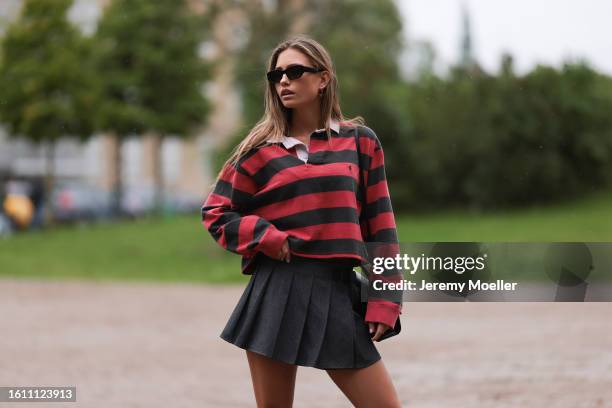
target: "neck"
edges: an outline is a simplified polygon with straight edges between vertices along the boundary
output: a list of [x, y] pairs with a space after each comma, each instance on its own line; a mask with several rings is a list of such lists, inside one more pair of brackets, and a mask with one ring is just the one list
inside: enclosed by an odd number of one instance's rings
[[315, 103], [307, 107], [300, 108], [299, 110], [295, 109], [293, 110], [289, 136], [292, 136], [299, 139], [302, 138], [308, 138], [312, 132], [320, 127], [321, 118], [319, 105]]

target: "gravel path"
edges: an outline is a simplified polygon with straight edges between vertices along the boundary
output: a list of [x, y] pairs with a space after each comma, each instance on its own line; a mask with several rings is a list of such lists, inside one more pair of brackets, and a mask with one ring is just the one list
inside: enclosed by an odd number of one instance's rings
[[[218, 336], [244, 287], [176, 284], [106, 283], [0, 279], [0, 351], [0, 386], [54, 386], [73, 385], [77, 387], [77, 403], [0, 403], [0, 407], [133, 407], [254, 407], [249, 373], [244, 351], [221, 340]], [[421, 408], [472, 407], [612, 407], [612, 303], [406, 303], [402, 317], [403, 332], [400, 336], [377, 345], [406, 406]], [[310, 368], [298, 368], [295, 407], [346, 407], [350, 405], [325, 372]]]

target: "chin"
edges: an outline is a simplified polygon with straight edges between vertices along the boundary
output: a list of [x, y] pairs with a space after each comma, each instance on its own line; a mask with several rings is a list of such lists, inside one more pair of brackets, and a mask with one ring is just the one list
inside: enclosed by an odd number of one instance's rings
[[283, 102], [284, 107], [287, 108], [294, 108], [300, 105], [299, 103], [295, 103], [294, 101], [290, 101], [288, 102]]

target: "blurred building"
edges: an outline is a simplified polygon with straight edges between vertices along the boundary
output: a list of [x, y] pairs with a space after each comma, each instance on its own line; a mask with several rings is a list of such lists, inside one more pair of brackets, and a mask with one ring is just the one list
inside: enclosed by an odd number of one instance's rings
[[[238, 93], [232, 86], [231, 72], [232, 64], [231, 58], [222, 58], [232, 51], [242, 39], [240, 12], [226, 11], [217, 19], [213, 30], [214, 40], [201, 45], [202, 58], [221, 59], [221, 63], [205, 91], [213, 104], [213, 109], [207, 126], [186, 140], [170, 137], [165, 140], [162, 147], [164, 181], [168, 196], [175, 195], [196, 201], [202, 200], [212, 179], [210, 159], [213, 150], [217, 145], [226, 141], [239, 125], [240, 109]], [[59, 142], [56, 147], [55, 168], [58, 179], [77, 180], [101, 189], [110, 190], [113, 173], [113, 139], [107, 135], [97, 134], [87, 142], [81, 143], [67, 139]], [[18, 176], [43, 176], [46, 168], [46, 146], [39, 146], [26, 141], [9, 138], [5, 129], [0, 128], [0, 174], [10, 174]], [[153, 156], [154, 150], [153, 139], [146, 135], [141, 138], [135, 138], [124, 143], [122, 152], [123, 160], [123, 181], [126, 189], [153, 189], [154, 180]], [[105, 6], [109, 4], [111, 0], [75, 0], [68, 17], [87, 34], [92, 34]], [[18, 16], [21, 0], [1, 0], [0, 5], [0, 35], [6, 24]], [[194, 12], [203, 11], [203, 2], [193, 1]]]

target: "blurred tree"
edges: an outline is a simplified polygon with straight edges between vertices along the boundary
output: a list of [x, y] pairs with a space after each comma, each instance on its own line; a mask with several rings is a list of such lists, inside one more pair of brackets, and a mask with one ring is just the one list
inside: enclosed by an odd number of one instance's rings
[[455, 67], [447, 79], [438, 78], [412, 83], [407, 114], [408, 120], [412, 123], [409, 154], [414, 165], [414, 176], [409, 180], [420, 193], [414, 202], [402, 204], [427, 208], [455, 205], [467, 205], [482, 209], [488, 209], [566, 199], [610, 184], [612, 172], [612, 95], [609, 89], [611, 79], [595, 72], [585, 64], [565, 63], [562, 69], [540, 66], [522, 77], [513, 73], [512, 58], [507, 55], [502, 58], [502, 71], [497, 77], [483, 73], [472, 77], [465, 69]]
[[164, 201], [163, 193], [164, 187], [161, 148], [164, 137], [170, 134], [181, 137], [188, 137], [195, 126], [204, 124], [210, 111], [210, 104], [203, 94], [203, 84], [210, 76], [211, 66], [199, 54], [199, 47], [206, 37], [210, 15], [194, 13], [185, 1], [167, 0], [150, 1], [146, 0], [114, 1], [107, 9], [99, 25], [96, 35], [98, 65], [104, 92], [98, 115], [100, 129], [112, 132], [117, 137], [115, 199], [115, 207], [119, 210], [122, 196], [121, 167], [121, 142], [128, 136], [150, 131], [154, 133], [155, 208], [159, 211]]
[[54, 149], [58, 139], [69, 136], [85, 140], [93, 133], [92, 113], [95, 105], [97, 89], [94, 70], [89, 62], [91, 50], [87, 41], [81, 37], [79, 31], [68, 22], [66, 14], [72, 0], [25, 0], [20, 17], [9, 26], [3, 39], [0, 72], [0, 120], [7, 125], [11, 135], [26, 138], [35, 143], [47, 143], [46, 208], [52, 213], [50, 197], [54, 181]]
[[216, 174], [229, 155], [231, 151], [246, 135], [251, 128], [263, 114], [264, 94], [267, 83], [265, 74], [270, 53], [275, 46], [291, 32], [291, 22], [297, 18], [297, 11], [288, 5], [288, 1], [280, 1], [265, 7], [262, 1], [239, 0], [233, 3], [234, 7], [242, 12], [246, 18], [246, 37], [243, 41], [242, 47], [232, 56], [236, 61], [234, 72], [236, 86], [239, 92], [242, 112], [241, 125], [227, 142], [221, 146], [221, 153], [215, 156], [214, 171]]
[[412, 57], [410, 63], [413, 64], [410, 74], [410, 78], [417, 80], [424, 79], [434, 74], [435, 70], [436, 59], [437, 57], [435, 48], [433, 44], [430, 40], [419, 40], [410, 42], [410, 56]]

